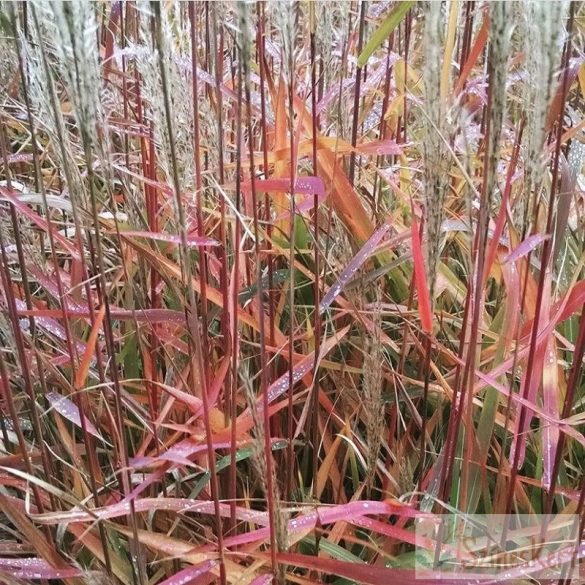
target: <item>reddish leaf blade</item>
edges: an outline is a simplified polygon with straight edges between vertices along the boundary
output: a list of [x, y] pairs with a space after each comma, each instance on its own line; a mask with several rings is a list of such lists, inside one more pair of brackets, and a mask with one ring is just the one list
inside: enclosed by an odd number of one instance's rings
[[74, 385], [76, 390], [80, 390], [84, 387], [89, 371], [91, 363], [94, 357], [99, 334], [105, 315], [105, 304], [103, 304], [100, 309], [94, 321], [82, 360], [75, 376]]
[[411, 232], [415, 282], [418, 298], [419, 313], [422, 327], [424, 332], [429, 335], [432, 333], [432, 318], [430, 298], [420, 239], [418, 225], [414, 211], [412, 217]]
[[213, 560], [209, 560], [194, 566], [181, 570], [171, 577], [161, 582], [160, 585], [187, 585], [193, 582], [193, 581], [209, 572], [219, 564], [219, 561]]
[[[181, 238], [179, 235], [160, 232], [138, 231], [123, 231], [119, 233], [123, 238], [130, 237], [138, 237], [142, 238], [168, 242], [178, 245], [182, 244]], [[189, 247], [212, 246], [219, 246], [219, 242], [211, 238], [195, 236], [187, 236], [187, 244]]]
[[[226, 358], [223, 360], [211, 385], [208, 392], [209, 396], [209, 406], [213, 407], [216, 403], [219, 397], [220, 391], [223, 386], [228, 371], [231, 364], [230, 360]], [[201, 407], [195, 414], [199, 416], [203, 414], [203, 407], [201, 404]]]
[[483, 19], [482, 25], [476, 37], [475, 41], [459, 77], [454, 93], [457, 94], [462, 90], [467, 79], [474, 66], [475, 66], [480, 55], [483, 51], [487, 43], [489, 30], [489, 18], [487, 12]]
[[[322, 526], [339, 522], [345, 522], [358, 523], [369, 515], [395, 515], [405, 518], [430, 518], [430, 516], [406, 505], [393, 501], [356, 501], [344, 504], [327, 507], [323, 506], [290, 520], [287, 527], [289, 534], [302, 533], [308, 532], [318, 526]], [[236, 546], [264, 540], [269, 537], [269, 529], [267, 527], [229, 538], [225, 541], [226, 546]]]
[[[278, 553], [277, 558], [280, 562], [297, 567], [302, 567], [350, 579], [356, 582], [372, 585], [379, 585], [383, 583], [399, 583], [403, 585], [434, 585], [438, 582], [447, 582], [447, 574], [438, 570], [426, 573], [427, 578], [421, 577], [416, 569], [402, 569], [388, 568], [377, 565], [362, 564], [340, 561], [336, 559], [310, 556], [293, 553]], [[470, 574], [470, 578], [475, 578], [476, 574]]]
[[[532, 368], [523, 373], [522, 395], [527, 397], [530, 403], [536, 403], [537, 395], [541, 384], [548, 341], [551, 337], [552, 331], [546, 326], [549, 324], [552, 289], [552, 275], [549, 269], [545, 276], [543, 285], [542, 302], [540, 309], [540, 319], [533, 324], [538, 326], [538, 332], [534, 346], [530, 342], [529, 347], [534, 353]], [[523, 420], [518, 416], [510, 457], [514, 461], [517, 449], [519, 450], [518, 469], [522, 467], [524, 460], [528, 433], [534, 414], [530, 410], [524, 414]]]

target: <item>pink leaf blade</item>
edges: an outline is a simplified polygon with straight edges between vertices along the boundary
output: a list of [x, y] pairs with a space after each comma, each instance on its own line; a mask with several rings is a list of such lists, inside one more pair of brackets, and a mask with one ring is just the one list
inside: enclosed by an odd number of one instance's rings
[[[55, 392], [47, 392], [46, 397], [52, 408], [53, 409], [76, 426], [82, 428], [81, 416], [79, 409], [76, 404], [69, 399]], [[94, 425], [85, 416], [85, 426], [88, 433], [101, 441], [107, 442], [100, 434]]]
[[250, 585], [269, 585], [273, 582], [274, 576], [271, 574], [264, 574], [256, 577], [250, 582]]
[[504, 263], [514, 262], [527, 255], [542, 243], [550, 238], [550, 235], [540, 234], [534, 234], [524, 239], [504, 260]]
[[189, 585], [195, 580], [214, 569], [220, 562], [216, 560], [208, 560], [198, 564], [179, 571], [169, 578], [161, 582], [160, 585]]
[[[542, 384], [543, 402], [543, 406], [545, 410], [555, 417], [560, 416], [559, 407], [559, 384], [558, 365], [555, 339], [551, 337], [548, 342], [543, 370]], [[545, 489], [549, 490], [552, 484], [553, 478], [553, 470], [560, 433], [558, 426], [555, 425], [543, 424], [541, 433], [543, 452], [543, 472], [542, 479]]]
[[327, 292], [321, 301], [319, 309], [322, 314], [330, 306], [338, 295], [339, 295], [350, 280], [371, 255], [376, 247], [382, 240], [390, 228], [390, 224], [386, 222], [379, 228], [372, 235], [348, 264], [342, 272], [335, 283]]
[[358, 153], [368, 155], [390, 155], [399, 156], [403, 154], [403, 145], [399, 145], [394, 139], [385, 139], [384, 140], [374, 141], [358, 144], [355, 149]]
[[55, 568], [45, 559], [37, 557], [31, 557], [27, 558], [0, 558], [0, 571], [9, 575], [15, 579], [39, 580], [58, 579], [66, 579], [79, 577], [83, 574], [81, 570], [73, 567], [65, 568]]
[[[160, 232], [140, 231], [121, 231], [120, 234], [123, 238], [130, 237], [136, 237], [161, 241], [181, 245], [182, 241], [179, 235]], [[219, 242], [211, 238], [190, 235], [186, 238], [188, 247], [219, 246]]]

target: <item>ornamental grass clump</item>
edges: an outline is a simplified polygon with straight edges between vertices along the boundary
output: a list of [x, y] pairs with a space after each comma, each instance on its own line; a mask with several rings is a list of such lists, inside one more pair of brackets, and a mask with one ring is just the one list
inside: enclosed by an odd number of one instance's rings
[[84, 583], [132, 585], [322, 583], [548, 582], [578, 583], [583, 548], [585, 356], [584, 155], [584, 10], [581, 2], [342, 1], [31, 2], [0, 5], [0, 583]]

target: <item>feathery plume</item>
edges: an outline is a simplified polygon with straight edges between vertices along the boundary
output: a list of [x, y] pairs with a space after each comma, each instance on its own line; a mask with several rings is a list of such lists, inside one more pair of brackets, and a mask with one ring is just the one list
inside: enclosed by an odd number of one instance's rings
[[568, 5], [567, 1], [544, 2], [537, 0], [525, 0], [522, 4], [524, 11], [524, 22], [526, 65], [529, 81], [526, 85], [524, 95], [524, 106], [527, 122], [525, 162], [524, 196], [515, 209], [517, 219], [523, 222], [529, 216], [535, 200], [539, 194], [546, 162], [543, 151], [547, 116], [551, 99], [553, 95], [555, 74], [559, 65], [563, 38], [562, 31]]
[[434, 302], [435, 281], [440, 249], [441, 225], [443, 218], [444, 203], [449, 183], [449, 157], [444, 142], [448, 135], [447, 105], [441, 96], [441, 71], [443, 18], [441, 2], [428, 2], [425, 6], [424, 49], [425, 65], [423, 69], [423, 78], [427, 112], [424, 125], [423, 153], [424, 157], [425, 228], [426, 232], [426, 265], [431, 302]]

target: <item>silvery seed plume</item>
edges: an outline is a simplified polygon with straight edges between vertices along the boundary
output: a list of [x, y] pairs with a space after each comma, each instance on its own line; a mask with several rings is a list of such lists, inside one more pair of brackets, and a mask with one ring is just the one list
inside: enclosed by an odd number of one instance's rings
[[72, 101], [73, 109], [85, 148], [89, 147], [88, 151], [99, 165], [99, 172], [105, 179], [106, 191], [111, 187], [114, 176], [110, 156], [112, 151], [104, 107], [109, 101], [101, 83], [101, 74], [98, 58], [96, 4], [87, 0], [74, 0], [70, 2], [55, 2], [49, 3], [55, 25], [58, 62], [61, 75], [66, 82], [68, 93]]
[[[57, 92], [56, 76], [64, 78], [61, 71], [63, 62], [59, 60], [51, 65], [48, 55], [56, 53], [58, 49], [49, 42], [59, 37], [52, 13], [46, 3], [34, 2], [29, 12], [28, 35], [18, 26], [18, 33], [27, 69], [29, 84], [29, 94], [33, 110], [37, 115], [37, 119], [41, 129], [51, 137], [52, 154], [58, 159], [66, 179], [70, 197], [75, 197], [80, 206], [85, 209], [89, 208], [88, 199], [77, 161], [83, 155], [81, 143], [73, 140], [71, 133], [66, 131], [66, 122], [60, 103], [54, 103], [52, 96]], [[74, 205], [72, 213], [76, 214], [77, 205]]]
[[[343, 1], [316, 0], [315, 16], [316, 20], [316, 38], [317, 54], [322, 63], [321, 73], [324, 93], [330, 89], [332, 83], [339, 85], [338, 79], [342, 68], [347, 65], [341, 61], [342, 48], [348, 38], [349, 14], [351, 3]], [[344, 136], [349, 134], [352, 121], [351, 110], [352, 112], [351, 100], [346, 100], [336, 96], [331, 108], [325, 108], [321, 114], [322, 127], [331, 125], [336, 128], [335, 133]]]
[[[187, 57], [188, 45], [182, 37], [187, 34], [176, 23], [180, 8], [177, 4], [165, 5], [161, 10], [161, 19], [162, 39], [164, 47], [165, 63], [169, 93], [172, 99], [171, 103], [177, 164], [184, 188], [191, 188], [194, 175], [192, 85], [190, 78], [190, 61]], [[150, 2], [143, 0], [137, 4], [141, 14], [140, 21], [140, 42], [137, 63], [142, 79], [142, 95], [148, 105], [148, 116], [152, 119], [156, 141], [160, 144], [160, 153], [159, 162], [163, 170], [167, 182], [172, 183], [170, 144], [166, 123], [162, 83], [157, 49], [151, 49], [152, 40], [150, 25], [152, 14]], [[184, 48], [187, 54], [177, 56], [175, 51], [177, 45]]]
[[526, 66], [529, 80], [524, 94], [525, 98], [524, 106], [527, 120], [526, 139], [524, 197], [523, 204], [516, 206], [517, 220], [525, 216], [533, 206], [534, 198], [538, 196], [546, 162], [543, 155], [543, 149], [545, 138], [545, 126], [551, 99], [555, 88], [554, 77], [560, 61], [563, 25], [568, 7], [568, 1], [549, 2], [537, 0], [525, 0], [522, 4], [524, 16]]
[[95, 145], [99, 142], [96, 133], [101, 106], [100, 97], [99, 67], [97, 57], [99, 53], [96, 44], [97, 23], [95, 19], [94, 4], [86, 0], [73, 0], [69, 2], [59, 2], [43, 3], [44, 7], [49, 9], [52, 19], [56, 53], [59, 59], [60, 72], [66, 82], [69, 96], [72, 101], [73, 111], [84, 139]]
[[[259, 479], [266, 498], [268, 497], [268, 485], [266, 480], [268, 472], [268, 467], [264, 452], [265, 436], [264, 420], [257, 408], [257, 397], [254, 392], [252, 380], [247, 366], [244, 361], [239, 361], [239, 374], [242, 381], [248, 407], [254, 422], [253, 429], [253, 448], [252, 463]], [[273, 458], [272, 471], [272, 494], [273, 500], [277, 506], [275, 510], [274, 519], [277, 544], [280, 553], [287, 549], [287, 534], [286, 529], [288, 518], [283, 508], [279, 506], [281, 498], [276, 470], [277, 466]]]
[[241, 59], [247, 71], [249, 71], [249, 63], [251, 56], [251, 28], [250, 15], [251, 5], [246, 1], [244, 0], [236, 3], [237, 15], [237, 24], [238, 28], [237, 35], [237, 42], [241, 55]]
[[489, 58], [491, 103], [489, 125], [489, 145], [487, 155], [488, 166], [486, 182], [486, 194], [488, 213], [495, 186], [496, 174], [500, 151], [501, 136], [506, 104], [506, 87], [507, 63], [509, 50], [511, 6], [508, 2], [497, 2], [490, 5]]
[[[335, 12], [339, 9], [336, 2], [329, 2], [322, 0], [316, 0], [315, 5], [315, 32], [317, 49], [323, 62], [327, 63], [331, 60], [331, 55], [335, 40], [334, 37], [335, 29], [333, 25], [333, 20]], [[328, 76], [330, 74], [328, 70], [324, 69], [324, 74]], [[348, 3], [342, 3], [344, 6]]]
[[[4, 34], [4, 32], [0, 27], [0, 98], [2, 105], [8, 97], [7, 91], [9, 86], [13, 81], [18, 72], [18, 62], [14, 44], [8, 34]], [[0, 4], [0, 14], [8, 14], [8, 9], [4, 6], [5, 1]]]
[[363, 392], [363, 404], [366, 427], [366, 434], [368, 450], [366, 455], [367, 467], [367, 482], [370, 489], [375, 478], [376, 468], [381, 446], [384, 429], [385, 415], [384, 404], [382, 396], [383, 382], [382, 366], [384, 359], [382, 343], [380, 337], [381, 318], [380, 295], [378, 291], [372, 319], [376, 329], [367, 339], [367, 349], [364, 357]]
[[292, 80], [294, 71], [292, 69], [293, 64], [295, 33], [295, 25], [294, 21], [295, 15], [295, 0], [270, 0], [267, 6], [269, 15], [274, 25], [279, 32], [280, 39], [282, 44], [282, 57], [281, 72], [287, 84]]
[[449, 156], [442, 137], [447, 137], [448, 131], [446, 118], [447, 112], [446, 105], [441, 98], [440, 85], [442, 50], [442, 32], [444, 24], [441, 6], [441, 2], [430, 2], [425, 4], [424, 49], [425, 65], [423, 69], [423, 77], [427, 114], [425, 118], [423, 147], [424, 161], [425, 222], [426, 236], [426, 253], [427, 275], [430, 291], [431, 303], [434, 299], [435, 281], [440, 249], [441, 226], [445, 199], [449, 181]]

